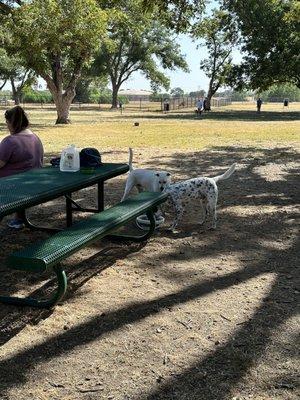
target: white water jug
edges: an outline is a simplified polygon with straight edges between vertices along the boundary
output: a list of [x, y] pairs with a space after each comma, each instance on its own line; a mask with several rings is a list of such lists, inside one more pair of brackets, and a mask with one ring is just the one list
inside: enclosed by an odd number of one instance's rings
[[62, 151], [60, 162], [60, 171], [65, 172], [75, 172], [79, 170], [80, 169], [80, 165], [79, 150], [74, 146], [76, 145], [70, 145]]

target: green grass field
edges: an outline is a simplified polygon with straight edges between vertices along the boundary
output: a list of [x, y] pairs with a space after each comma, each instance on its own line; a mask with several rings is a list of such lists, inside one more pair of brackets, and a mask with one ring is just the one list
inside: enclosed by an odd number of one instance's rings
[[[212, 146], [235, 145], [261, 145], [266, 142], [279, 143], [283, 142], [297, 144], [299, 140], [300, 124], [300, 103], [291, 103], [289, 110], [283, 110], [282, 104], [276, 103], [264, 104], [260, 115], [255, 112], [255, 103], [238, 103], [216, 109], [199, 118], [194, 114], [194, 109], [183, 109], [165, 114], [159, 111], [144, 111], [137, 109], [125, 108], [121, 116], [120, 111], [101, 110], [96, 106], [73, 107], [71, 114], [72, 125], [55, 126], [56, 113], [54, 108], [46, 107], [42, 109], [35, 107], [26, 107], [32, 126], [32, 130], [38, 134], [43, 142], [47, 153], [58, 152], [68, 144], [73, 143], [80, 147], [94, 146], [100, 149], [107, 148], [113, 149], [131, 146], [136, 148], [140, 147], [178, 149], [192, 149], [199, 150]], [[4, 137], [8, 133], [3, 121], [0, 125], [0, 138]], [[139, 126], [134, 126], [134, 122], [139, 122]]]

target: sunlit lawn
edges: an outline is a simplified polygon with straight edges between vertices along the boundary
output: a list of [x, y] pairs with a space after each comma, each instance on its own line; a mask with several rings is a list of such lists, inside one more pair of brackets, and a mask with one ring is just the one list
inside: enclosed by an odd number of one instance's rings
[[[282, 104], [275, 103], [263, 104], [261, 115], [255, 112], [255, 103], [240, 103], [216, 109], [200, 118], [196, 117], [193, 108], [173, 111], [166, 115], [159, 111], [133, 110], [128, 107], [122, 112], [105, 109], [99, 110], [98, 106], [88, 107], [74, 107], [71, 112], [72, 125], [55, 126], [56, 115], [55, 110], [47, 107], [43, 109], [31, 107], [27, 108], [33, 130], [40, 136], [44, 144], [46, 152], [58, 152], [68, 144], [73, 143], [80, 147], [96, 147], [100, 149], [107, 148], [111, 149], [133, 147], [146, 147], [176, 149], [193, 149], [197, 150], [212, 146], [225, 145], [261, 145], [266, 142], [280, 143], [284, 142], [296, 144], [299, 140], [300, 126], [300, 103], [291, 103], [289, 109], [283, 110]], [[7, 134], [4, 124], [0, 123], [0, 138]], [[134, 126], [135, 122], [139, 122], [139, 126]]]

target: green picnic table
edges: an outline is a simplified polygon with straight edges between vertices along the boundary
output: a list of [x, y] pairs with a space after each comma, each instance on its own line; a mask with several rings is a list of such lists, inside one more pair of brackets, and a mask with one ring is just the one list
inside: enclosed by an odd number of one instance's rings
[[[23, 298], [11, 296], [0, 296], [0, 303], [45, 308], [53, 307], [65, 294], [67, 287], [67, 281], [66, 274], [60, 263], [63, 260], [89, 244], [106, 237], [124, 240], [139, 241], [147, 240], [155, 230], [155, 220], [154, 213], [159, 205], [167, 200], [167, 195], [163, 193], [144, 192], [104, 210], [104, 181], [127, 172], [129, 168], [127, 164], [106, 163], [96, 169], [91, 174], [80, 171], [74, 173], [66, 172], [60, 172], [58, 168], [48, 167], [37, 169], [0, 179], [0, 220], [5, 216], [17, 211], [23, 214], [25, 225], [31, 229], [38, 229], [57, 232], [45, 240], [34, 243], [26, 248], [9, 255], [7, 262], [8, 268], [32, 272], [43, 272], [50, 269], [55, 272], [57, 279], [57, 289], [49, 299], [37, 299], [29, 297]], [[26, 209], [57, 198], [65, 195], [66, 201], [66, 230], [37, 226], [31, 223], [26, 214]], [[146, 213], [150, 222], [148, 231], [136, 236], [117, 233], [116, 230], [143, 213]], [[72, 199], [72, 193], [97, 184], [97, 208], [83, 208]], [[72, 216], [73, 211], [83, 211], [92, 212], [93, 215], [73, 225]]]
[[[66, 216], [67, 226], [72, 225], [72, 211], [87, 211], [96, 212], [104, 210], [104, 182], [112, 178], [127, 172], [129, 168], [127, 164], [106, 163], [89, 174], [83, 171], [73, 172], [61, 172], [58, 168], [52, 167], [46, 167], [32, 170], [0, 179], [0, 220], [5, 216], [17, 211], [24, 214], [25, 225], [31, 228], [43, 229], [32, 224], [26, 217], [26, 209], [60, 197], [65, 195], [66, 201]], [[88, 209], [80, 207], [72, 198], [72, 193], [81, 189], [89, 187], [97, 184], [97, 209]], [[52, 228], [44, 228], [47, 230], [52, 230]]]

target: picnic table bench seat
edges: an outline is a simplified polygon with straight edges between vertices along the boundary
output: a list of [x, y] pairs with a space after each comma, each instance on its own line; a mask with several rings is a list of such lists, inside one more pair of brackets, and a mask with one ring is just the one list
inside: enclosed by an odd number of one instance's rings
[[[44, 240], [31, 245], [21, 250], [14, 253], [8, 257], [7, 264], [9, 268], [14, 269], [32, 272], [44, 272], [50, 268], [54, 270], [57, 276], [58, 283], [57, 290], [49, 300], [39, 300], [32, 298], [24, 298], [0, 296], [0, 302], [8, 304], [21, 305], [27, 305], [42, 308], [49, 308], [53, 306], [64, 296], [67, 286], [67, 280], [65, 272], [58, 263], [73, 254], [82, 248], [104, 237], [111, 237], [136, 241], [140, 241], [147, 240], [153, 232], [155, 228], [155, 222], [154, 213], [158, 205], [167, 200], [167, 195], [162, 193], [142, 192], [137, 195], [103, 211], [95, 214], [63, 230]], [[131, 236], [119, 234], [112, 234], [116, 230], [145, 212], [150, 220], [150, 226], [148, 231], [140, 236]]]

